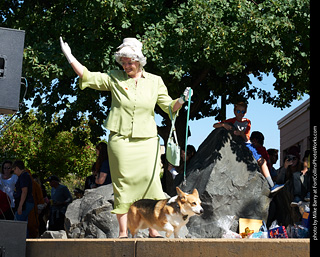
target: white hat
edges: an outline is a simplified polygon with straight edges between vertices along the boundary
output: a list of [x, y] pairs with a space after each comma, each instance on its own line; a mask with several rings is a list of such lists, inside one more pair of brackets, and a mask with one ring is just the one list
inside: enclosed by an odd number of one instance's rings
[[142, 53], [142, 43], [135, 38], [125, 38], [122, 44], [117, 48], [119, 49], [115, 54], [116, 61], [121, 65], [122, 65], [121, 61], [121, 57], [125, 57], [133, 59], [132, 60], [140, 62], [141, 67], [145, 66], [146, 62], [146, 58]]

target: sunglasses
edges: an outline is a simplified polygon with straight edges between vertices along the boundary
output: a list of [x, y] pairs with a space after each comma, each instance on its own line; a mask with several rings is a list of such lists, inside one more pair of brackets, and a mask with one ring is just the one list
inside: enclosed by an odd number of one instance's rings
[[247, 112], [245, 111], [236, 110], [236, 111], [239, 115], [240, 113], [245, 114]]

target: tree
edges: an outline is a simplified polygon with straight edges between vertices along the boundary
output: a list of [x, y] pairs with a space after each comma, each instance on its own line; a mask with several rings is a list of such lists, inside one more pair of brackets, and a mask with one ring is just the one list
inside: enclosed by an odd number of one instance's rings
[[[211, 116], [221, 119], [221, 110], [217, 103], [218, 96], [223, 96], [227, 104], [243, 99], [260, 97], [265, 102], [279, 108], [288, 107], [292, 101], [309, 92], [310, 58], [310, 3], [306, 0], [158, 0], [118, 0], [108, 1], [97, 0], [15, 1], [5, 1], [0, 9], [0, 26], [25, 29], [26, 34], [23, 70], [30, 84], [26, 99], [34, 99], [33, 106], [42, 111], [47, 121], [51, 120], [55, 112], [66, 111], [58, 120], [60, 130], [80, 125], [78, 115], [86, 112], [90, 114], [91, 139], [94, 143], [103, 133], [101, 126], [109, 111], [110, 103], [110, 93], [89, 90], [80, 91], [77, 87], [77, 79], [61, 52], [58, 39], [61, 34], [70, 45], [75, 56], [92, 71], [102, 71], [117, 68], [113, 55], [123, 38], [129, 36], [137, 36], [144, 44], [144, 52], [148, 59], [146, 69], [150, 72], [161, 75], [165, 82], [172, 97], [178, 97], [187, 85], [195, 89], [190, 117], [196, 119]], [[249, 73], [261, 79], [263, 73], [268, 74], [272, 73], [276, 79], [274, 87], [278, 94], [272, 95], [263, 89], [251, 84]], [[184, 142], [186, 111], [182, 108], [177, 123], [179, 142]], [[169, 131], [168, 116], [156, 107], [157, 112], [164, 118], [162, 127], [158, 129], [160, 136], [166, 141]], [[75, 100], [70, 102], [70, 96]]]
[[[69, 174], [73, 174], [79, 178], [85, 178], [91, 171], [91, 167], [95, 159], [95, 148], [89, 140], [90, 128], [86, 125], [87, 121], [82, 119], [79, 127], [74, 127], [67, 131], [62, 131], [54, 134], [58, 125], [57, 121], [57, 115], [54, 116], [54, 121], [44, 125], [37, 117], [42, 117], [41, 113], [35, 113], [31, 111], [25, 115], [23, 119], [18, 118], [7, 123], [5, 129], [2, 133], [0, 139], [0, 158], [1, 162], [7, 159], [22, 159], [29, 170], [34, 174], [38, 175], [41, 179], [45, 179], [54, 174], [62, 178], [66, 178]], [[74, 143], [79, 142], [79, 136], [84, 145]]]

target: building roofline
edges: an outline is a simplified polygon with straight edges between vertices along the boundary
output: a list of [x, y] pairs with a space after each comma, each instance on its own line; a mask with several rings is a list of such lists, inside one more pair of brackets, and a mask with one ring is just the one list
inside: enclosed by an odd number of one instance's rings
[[293, 110], [279, 120], [277, 121], [278, 129], [280, 129], [286, 125], [300, 115], [306, 111], [307, 111], [310, 105], [310, 98], [308, 98], [308, 99]]

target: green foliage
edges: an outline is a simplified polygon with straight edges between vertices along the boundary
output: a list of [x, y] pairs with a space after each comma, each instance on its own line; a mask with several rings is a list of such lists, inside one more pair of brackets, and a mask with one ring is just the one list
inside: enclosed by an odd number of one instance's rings
[[[195, 81], [199, 78], [199, 71], [208, 70], [206, 78], [194, 86], [197, 91], [201, 90], [203, 94], [199, 100], [203, 101], [205, 96], [210, 97], [224, 94], [229, 96], [229, 104], [239, 94], [246, 98], [253, 93], [248, 87], [249, 80], [248, 74], [252, 73], [257, 77], [261, 77], [262, 73], [273, 73], [276, 79], [275, 88], [278, 92], [278, 96], [270, 96], [262, 89], [254, 88], [254, 92], [276, 107], [285, 107], [300, 94], [309, 93], [310, 51], [309, 37], [310, 25], [310, 10], [309, 1], [262, 1], [258, 4], [253, 1], [191, 0], [171, 12], [163, 19], [157, 23], [147, 27], [142, 39], [146, 42], [146, 48], [149, 53], [148, 57], [157, 64], [162, 74], [169, 74], [180, 84], [190, 85], [190, 81], [196, 74]], [[207, 87], [202, 90], [199, 85]]]
[[[188, 85], [194, 89], [193, 101], [190, 118], [195, 119], [211, 116], [219, 119], [221, 110], [217, 103], [218, 96], [224, 95], [228, 104], [244, 98], [262, 98], [264, 102], [280, 108], [288, 107], [292, 101], [304, 94], [309, 94], [310, 56], [310, 2], [306, 0], [157, 0], [95, 0], [15, 1], [4, 0], [0, 5], [0, 26], [23, 29], [26, 31], [23, 73], [30, 83], [26, 98], [33, 99], [33, 107], [37, 107], [43, 114], [43, 120], [50, 123], [55, 113], [64, 110], [64, 114], [57, 121], [59, 130], [80, 126], [79, 114], [88, 113], [90, 117], [90, 140], [95, 143], [103, 133], [101, 126], [108, 113], [111, 102], [109, 93], [90, 90], [81, 91], [77, 87], [74, 73], [61, 52], [58, 39], [60, 35], [69, 43], [76, 58], [92, 71], [104, 71], [117, 68], [113, 54], [125, 36], [138, 37], [144, 44], [144, 52], [148, 59], [146, 70], [162, 76], [172, 97], [177, 98]], [[260, 79], [264, 73], [268, 74], [272, 73], [276, 79], [274, 85], [277, 95], [272, 95], [259, 85], [253, 85], [249, 78], [249, 73]], [[179, 118], [180, 122], [177, 128], [183, 134], [185, 119], [185, 110], [181, 110]], [[160, 134], [166, 140], [169, 131], [165, 126], [158, 129]], [[157, 112], [164, 117], [164, 125], [168, 125], [167, 115], [157, 108]]]
[[[0, 158], [1, 162], [6, 159], [22, 159], [25, 163], [26, 167], [34, 174], [38, 175], [42, 180], [54, 174], [62, 178], [68, 178], [72, 173], [72, 177], [85, 178], [91, 171], [92, 164], [95, 160], [95, 149], [89, 139], [90, 129], [86, 124], [86, 120], [82, 119], [80, 127], [72, 128], [68, 131], [62, 131], [55, 134], [46, 133], [46, 131], [55, 131], [55, 127], [59, 124], [55, 121], [44, 125], [40, 123], [35, 114], [31, 111], [23, 118], [19, 118], [13, 123], [8, 123], [0, 138]], [[81, 137], [83, 145], [79, 145], [75, 143], [77, 137]], [[41, 117], [41, 113], [36, 115]]]

